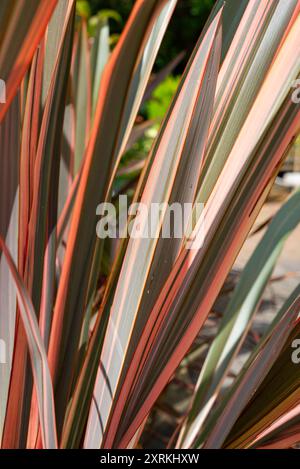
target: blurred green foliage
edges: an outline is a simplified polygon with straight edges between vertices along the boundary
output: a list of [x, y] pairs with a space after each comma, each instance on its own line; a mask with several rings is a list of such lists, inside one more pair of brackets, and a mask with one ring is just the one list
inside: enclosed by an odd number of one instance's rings
[[[121, 163], [121, 167], [131, 162], [146, 158], [157, 132], [160, 123], [164, 117], [178, 86], [182, 72], [199, 36], [216, 0], [179, 0], [164, 38], [153, 71], [157, 72], [166, 66], [183, 51], [186, 51], [185, 57], [171, 74], [160, 83], [140, 111], [140, 116], [145, 119], [153, 121], [153, 125], [133, 146], [124, 156]], [[136, 0], [77, 0], [77, 12], [79, 16], [88, 19], [88, 32], [92, 37], [99, 21], [109, 21], [110, 35], [110, 46], [114, 47]], [[123, 185], [123, 176], [118, 181]]]
[[77, 14], [81, 16], [83, 18], [89, 18], [91, 15], [91, 8], [88, 0], [78, 0], [76, 3], [76, 10]]
[[170, 75], [160, 84], [157, 87], [153, 93], [151, 99], [146, 103], [145, 108], [147, 115], [148, 119], [155, 120], [162, 120], [165, 115], [167, 110], [174, 95], [178, 86], [180, 80], [180, 76], [176, 76]]
[[[156, 70], [161, 69], [183, 50], [187, 51], [186, 60], [189, 57], [205, 23], [216, 0], [179, 0], [163, 42], [155, 66]], [[120, 33], [133, 7], [134, 0], [85, 0], [90, 6], [91, 15], [95, 15], [100, 10], [115, 10], [122, 17], [122, 22], [111, 22], [111, 30], [114, 35]], [[185, 61], [182, 61], [176, 72], [181, 73], [185, 65]]]

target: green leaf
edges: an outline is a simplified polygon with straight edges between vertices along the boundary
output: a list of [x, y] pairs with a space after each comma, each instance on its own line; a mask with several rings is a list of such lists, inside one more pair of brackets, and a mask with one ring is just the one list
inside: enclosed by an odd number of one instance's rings
[[75, 162], [74, 169], [76, 175], [78, 172], [89, 140], [90, 130], [91, 108], [91, 82], [90, 59], [90, 53], [88, 41], [86, 21], [82, 21], [81, 27], [79, 33], [76, 62], [76, 78], [74, 81], [74, 88], [76, 116], [76, 131], [75, 154]]
[[91, 53], [92, 85], [92, 117], [95, 113], [101, 79], [105, 66], [108, 61], [110, 52], [109, 41], [109, 27], [107, 21], [99, 21], [96, 31], [94, 41], [92, 47]]
[[[40, 321], [43, 339], [48, 344], [52, 315], [55, 287], [56, 233], [55, 229], [57, 213], [58, 179], [58, 174], [60, 162], [60, 145], [62, 132], [66, 90], [71, 56], [71, 42], [73, 26], [74, 10], [71, 3], [65, 18], [64, 33], [61, 39], [59, 56], [56, 61], [43, 114], [32, 174], [33, 179], [28, 181], [32, 191], [32, 205], [30, 209], [30, 217], [27, 228], [26, 251], [21, 253], [25, 256], [24, 272], [23, 279], [31, 295], [31, 299]], [[18, 322], [15, 337], [15, 352], [12, 374], [11, 387], [14, 391], [10, 396], [8, 407], [9, 421], [13, 429], [6, 435], [6, 439], [11, 439], [11, 446], [17, 446], [26, 444], [31, 396], [32, 382], [30, 373], [26, 366], [27, 360], [27, 342], [24, 328]], [[30, 120], [26, 120], [24, 125], [35, 124]], [[15, 411], [20, 407], [19, 412]]]
[[[293, 52], [299, 41], [299, 16], [295, 20], [274, 60], [271, 68], [245, 122], [211, 195], [190, 238], [190, 242], [180, 253], [153, 309], [148, 316], [147, 328], [139, 336], [139, 354], [145, 355], [141, 365], [143, 379], [139, 376], [136, 387], [131, 390], [132, 401], [128, 415], [131, 423], [126, 422], [127, 431], [120, 443], [121, 447], [129, 442], [150, 410], [153, 404], [188, 350], [206, 319], [231, 267], [271, 187], [288, 148], [299, 129], [299, 107], [290, 100], [290, 86], [300, 70], [300, 59]], [[148, 329], [155, 325], [151, 345], [151, 355], [143, 348], [148, 340]]]
[[20, 308], [20, 312], [25, 329], [32, 367], [35, 385], [38, 399], [39, 413], [43, 443], [44, 448], [49, 449], [53, 449], [57, 448], [57, 441], [53, 393], [51, 378], [47, 360], [47, 356], [43, 342], [39, 331], [39, 327], [34, 309], [28, 293], [11, 256], [2, 238], [0, 236], [0, 248], [5, 256], [10, 271], [13, 279], [18, 299], [18, 304]]
[[76, 13], [80, 16], [85, 19], [87, 19], [90, 17], [91, 13], [89, 2], [86, 0], [77, 0], [76, 5]]
[[[245, 364], [237, 380], [222, 401], [207, 423], [204, 431], [196, 443], [198, 445], [205, 443], [204, 447], [220, 447], [224, 442], [238, 418], [255, 393], [274, 364], [276, 364], [282, 351], [286, 348], [286, 343], [290, 349], [289, 336], [294, 333], [299, 310], [300, 286], [298, 286], [287, 299], [263, 337]], [[273, 400], [268, 398], [269, 402]]]
[[50, 366], [53, 372], [58, 405], [62, 414], [67, 404], [78, 351], [87, 298], [87, 292], [96, 240], [96, 206], [108, 197], [121, 155], [127, 143], [157, 52], [170, 17], [177, 0], [139, 0], [135, 5], [130, 18], [103, 74], [93, 127], [84, 159], [84, 165], [75, 202], [63, 267], [56, 300], [49, 351]]
[[300, 223], [300, 212], [298, 208], [300, 204], [300, 191], [296, 191], [280, 209], [270, 224], [267, 231], [244, 268], [238, 284], [220, 322], [218, 333], [210, 348], [197, 383], [192, 409], [189, 414], [186, 430], [182, 444], [186, 448], [192, 445], [193, 440], [199, 431], [203, 421], [210, 411], [218, 395], [220, 388], [233, 359], [238, 352], [256, 311], [263, 292], [271, 275], [277, 260], [282, 250], [285, 241], [291, 232]]
[[[18, 199], [19, 193], [19, 168], [20, 146], [20, 102], [19, 95], [17, 95], [11, 105], [0, 127], [0, 145], [1, 149], [0, 164], [1, 168], [0, 177], [0, 235], [5, 241], [15, 263], [18, 263], [18, 234], [19, 224], [18, 217], [19, 203]], [[6, 411], [6, 406], [9, 386], [14, 344], [14, 335], [16, 311], [16, 298], [14, 285], [8, 271], [8, 267], [3, 254], [1, 252], [0, 257], [0, 330], [1, 350], [5, 349], [5, 363], [0, 363], [1, 402], [0, 411], [0, 441], [2, 437], [2, 433]]]
[[[137, 363], [132, 360], [132, 356], [157, 295], [175, 260], [181, 246], [181, 240], [172, 237], [168, 239], [145, 236], [141, 238], [129, 240], [120, 275], [113, 300], [101, 357], [102, 366], [98, 373], [86, 435], [85, 447], [97, 447], [101, 441], [102, 431], [110, 418], [110, 424], [103, 445], [117, 445], [115, 438], [119, 438], [118, 432], [122, 433], [126, 420], [121, 418], [124, 405], [127, 401], [128, 395], [122, 395], [121, 390], [128, 390], [133, 378], [128, 378], [129, 382], [122, 388], [126, 372], [130, 369], [132, 377]], [[221, 36], [219, 28], [220, 15], [212, 24], [202, 42], [197, 45], [178, 91], [155, 144], [150, 159], [151, 163], [144, 174], [145, 180], [140, 201], [148, 207], [153, 203], [193, 202], [211, 116], [220, 54]], [[164, 213], [156, 222], [155, 231], [158, 235], [162, 228]], [[147, 225], [147, 217], [140, 220], [142, 233]], [[112, 349], [115, 354], [112, 361]]]

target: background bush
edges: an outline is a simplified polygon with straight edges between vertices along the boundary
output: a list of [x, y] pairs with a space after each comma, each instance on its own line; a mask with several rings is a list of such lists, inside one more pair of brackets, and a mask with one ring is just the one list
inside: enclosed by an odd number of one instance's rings
[[[197, 40], [215, 2], [215, 0], [179, 0], [174, 14], [167, 31], [156, 62], [156, 69], [160, 69], [183, 50], [187, 51], [186, 58], [189, 56]], [[108, 9], [112, 9], [117, 11], [121, 16], [123, 20], [123, 24], [118, 24], [115, 22], [111, 22], [111, 27], [112, 33], [120, 33], [123, 26], [134, 4], [134, 0], [89, 0], [91, 12], [94, 16], [99, 10]], [[184, 67], [185, 61], [183, 60], [178, 68], [175, 72], [180, 73]]]

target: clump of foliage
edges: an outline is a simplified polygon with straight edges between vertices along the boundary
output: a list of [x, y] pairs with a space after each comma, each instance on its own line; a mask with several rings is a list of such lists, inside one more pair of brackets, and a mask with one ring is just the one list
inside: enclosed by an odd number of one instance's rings
[[[117, 43], [111, 45], [107, 14], [94, 19], [92, 38], [88, 31], [90, 17], [70, 0], [30, 0], [0, 3], [0, 17], [8, 20], [1, 26], [0, 51], [0, 76], [6, 83], [6, 102], [0, 105], [1, 170], [0, 175], [0, 338], [7, 347], [0, 377], [1, 396], [0, 431], [2, 448], [120, 448], [137, 446], [148, 415], [204, 325], [234, 261], [245, 240], [300, 129], [300, 106], [290, 98], [300, 73], [300, 5], [298, 0], [242, 1], [237, 11], [235, 0], [217, 2], [192, 53], [154, 141], [145, 158], [135, 162], [129, 152], [150, 127], [137, 114], [154, 81], [150, 77], [164, 33], [177, 4], [176, 0], [136, 0]], [[300, 368], [291, 360], [291, 345], [300, 335], [300, 287], [295, 289], [278, 313], [224, 397], [220, 398], [221, 386], [250, 326], [261, 297], [286, 238], [299, 222], [299, 190], [281, 207], [246, 266], [206, 356], [190, 406], [170, 444], [181, 448], [290, 447], [299, 441]], [[129, 190], [123, 186], [124, 180], [129, 184], [132, 198], [148, 207], [155, 203], [167, 205], [201, 202], [205, 207], [200, 214], [195, 210], [182, 238], [163, 238], [161, 229], [168, 210], [163, 210], [155, 223], [156, 237], [143, 238], [99, 239], [96, 234], [98, 204], [114, 200], [117, 192]], [[165, 104], [165, 82], [154, 94]], [[148, 221], [142, 215], [138, 222], [143, 228]]]

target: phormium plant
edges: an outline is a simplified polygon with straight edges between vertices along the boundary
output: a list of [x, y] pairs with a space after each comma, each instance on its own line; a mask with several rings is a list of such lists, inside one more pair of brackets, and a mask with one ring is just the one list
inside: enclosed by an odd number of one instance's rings
[[[132, 161], [125, 154], [152, 123], [138, 121], [138, 112], [149, 87], [153, 88], [152, 67], [177, 0], [137, 0], [122, 34], [113, 48], [110, 42], [108, 20], [118, 21], [118, 16], [109, 11], [89, 20], [73, 0], [7, 0], [0, 2], [0, 77], [5, 86], [5, 102], [0, 102], [0, 338], [6, 349], [0, 364], [0, 431], [2, 448], [124, 448], [137, 446], [147, 416], [201, 329], [279, 171], [282, 162], [300, 129], [300, 106], [290, 98], [300, 74], [300, 0], [230, 0], [218, 1], [199, 39], [147, 158]], [[277, 213], [246, 266], [226, 310], [202, 367], [188, 415], [179, 426], [173, 444], [179, 448], [262, 447], [289, 447], [300, 441], [300, 367], [291, 361], [290, 345], [299, 335], [300, 287], [295, 290], [280, 310], [231, 387], [220, 399], [222, 384], [244, 338], [287, 235], [299, 222], [300, 193], [296, 191]], [[160, 236], [166, 210], [154, 222], [156, 237], [99, 239], [96, 234], [98, 204], [112, 201], [117, 193], [126, 192], [129, 186], [134, 202], [143, 204], [204, 203], [204, 210], [195, 214], [190, 232], [181, 238]], [[204, 241], [197, 245], [200, 230]]]

